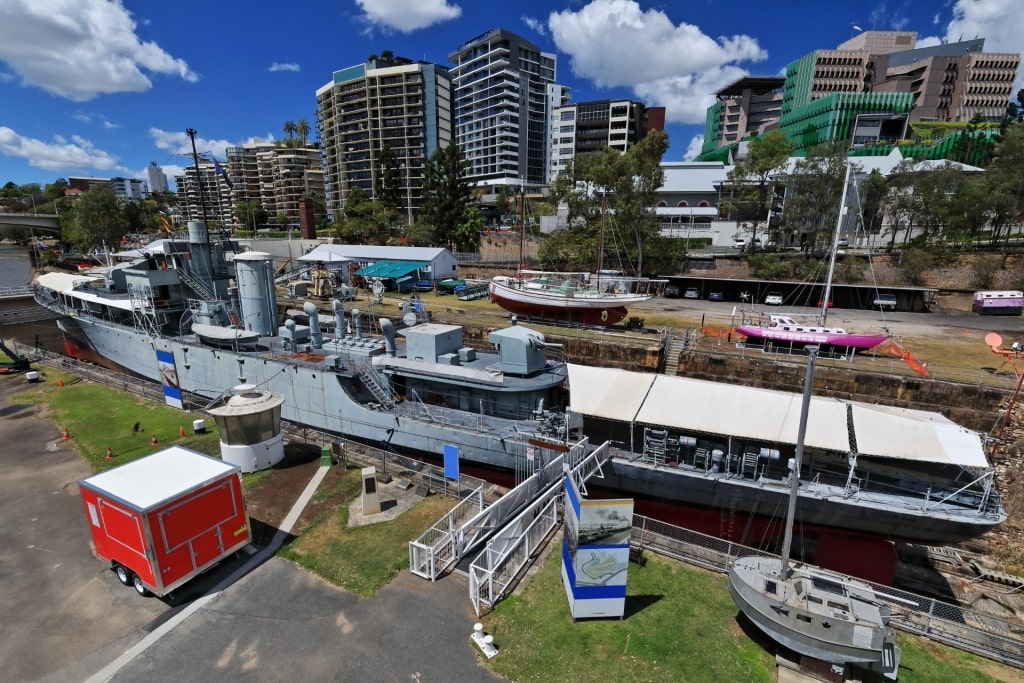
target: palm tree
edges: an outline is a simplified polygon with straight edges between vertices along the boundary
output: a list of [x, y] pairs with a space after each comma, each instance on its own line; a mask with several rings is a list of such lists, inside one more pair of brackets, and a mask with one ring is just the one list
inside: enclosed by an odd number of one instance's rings
[[289, 139], [292, 139], [297, 130], [297, 126], [294, 122], [289, 120], [285, 122], [283, 128], [284, 132], [288, 135]]
[[307, 142], [307, 137], [310, 132], [310, 127], [308, 123], [305, 119], [300, 119], [295, 126], [295, 131], [300, 138], [302, 147], [305, 147]]

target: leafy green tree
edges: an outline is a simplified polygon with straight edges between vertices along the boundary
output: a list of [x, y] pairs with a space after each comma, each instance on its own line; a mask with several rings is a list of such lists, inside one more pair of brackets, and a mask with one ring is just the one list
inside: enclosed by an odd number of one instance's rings
[[846, 176], [847, 150], [844, 142], [833, 141], [810, 149], [805, 157], [797, 161], [790, 176], [792, 192], [786, 203], [785, 212], [787, 229], [800, 234], [803, 249], [812, 253], [829, 249], [836, 228], [840, 201]]
[[467, 252], [476, 250], [479, 244], [481, 234], [486, 226], [486, 219], [478, 208], [470, 207], [466, 211], [452, 234], [451, 238], [458, 251]]
[[860, 203], [860, 212], [863, 223], [862, 227], [867, 236], [880, 233], [884, 214], [884, 204], [888, 191], [888, 184], [885, 178], [877, 169], [873, 169], [870, 174], [861, 181], [858, 188], [858, 196]]
[[269, 214], [259, 201], [255, 199], [238, 201], [233, 210], [234, 216], [243, 230], [250, 230], [255, 234], [259, 227], [267, 222]]
[[[1024, 125], [1017, 124], [1009, 127], [994, 151], [994, 158], [986, 169], [985, 180], [990, 189], [990, 220], [994, 238], [1004, 236], [1007, 241], [1012, 227], [1020, 225], [1024, 220], [1024, 175], [1021, 171], [1024, 167]], [[1024, 96], [1024, 89], [1017, 96]]]
[[283, 127], [283, 131], [288, 135], [289, 140], [293, 139], [297, 129], [295, 122], [289, 120], [284, 123]]
[[58, 178], [53, 183], [49, 183], [44, 186], [43, 193], [46, 200], [51, 201], [63, 199], [65, 190], [70, 186], [65, 178]]
[[407, 246], [430, 246], [433, 242], [433, 228], [428, 224], [421, 222], [416, 222], [411, 225], [405, 226], [403, 230], [404, 244]]
[[424, 171], [423, 196], [420, 212], [421, 219], [433, 227], [435, 240], [451, 250], [455, 246], [455, 231], [461, 223], [469, 205], [472, 195], [466, 176], [469, 165], [454, 142], [445, 147], [436, 149], [428, 160]]
[[402, 203], [401, 173], [396, 156], [393, 149], [389, 144], [385, 143], [382, 147], [377, 160], [376, 171], [374, 179], [374, 198], [382, 208], [394, 214], [399, 213]]
[[729, 213], [730, 218], [747, 226], [751, 245], [759, 233], [761, 223], [767, 221], [773, 202], [777, 183], [776, 178], [792, 154], [795, 144], [780, 130], [775, 130], [753, 139], [749, 144], [746, 158], [736, 163], [728, 174], [729, 185], [722, 202]]
[[129, 224], [122, 207], [110, 186], [106, 184], [96, 184], [82, 194], [73, 205], [73, 209], [60, 214], [60, 219], [63, 239], [69, 241], [82, 251], [87, 251], [107, 245], [114, 245], [127, 233]]
[[910, 283], [919, 286], [924, 285], [924, 273], [934, 266], [934, 259], [931, 253], [926, 250], [917, 248], [904, 249], [900, 256], [900, 265], [905, 275]]
[[352, 186], [347, 194], [343, 212], [339, 213], [335, 219], [335, 227], [339, 236], [345, 243], [354, 244], [363, 244], [368, 242], [376, 233], [373, 204], [363, 188], [359, 186]]
[[287, 232], [289, 229], [289, 218], [286, 212], [278, 212], [276, 218], [278, 224], [281, 230]]
[[616, 262], [624, 269], [643, 274], [649, 271], [644, 262], [646, 244], [658, 235], [659, 227], [654, 209], [657, 189], [665, 182], [661, 159], [668, 144], [668, 136], [655, 130], [623, 154], [611, 148], [577, 157], [556, 181], [553, 189], [554, 199], [565, 203], [568, 210], [568, 227], [548, 236], [545, 242], [554, 239], [550, 247], [539, 252], [543, 260], [552, 267], [569, 265], [575, 269], [605, 268]]

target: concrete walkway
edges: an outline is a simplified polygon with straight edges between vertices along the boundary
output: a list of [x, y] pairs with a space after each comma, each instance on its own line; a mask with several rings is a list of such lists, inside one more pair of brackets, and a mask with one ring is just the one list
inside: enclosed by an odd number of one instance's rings
[[23, 377], [0, 377], [0, 440], [18, 446], [0, 449], [0, 460], [5, 474], [0, 479], [0, 539], [6, 551], [0, 562], [4, 577], [0, 590], [9, 625], [0, 636], [0, 661], [4, 661], [4, 681], [148, 681], [179, 680], [438, 681], [501, 681], [482, 666], [482, 657], [470, 640], [474, 617], [465, 578], [456, 575], [432, 583], [404, 572], [370, 600], [362, 600], [273, 555], [328, 469], [319, 468], [268, 548], [225, 562], [176, 593], [173, 599], [142, 598], [121, 584], [93, 553], [75, 482], [91, 472], [56, 427], [40, 417], [35, 406], [8, 404], [9, 395], [25, 389]]

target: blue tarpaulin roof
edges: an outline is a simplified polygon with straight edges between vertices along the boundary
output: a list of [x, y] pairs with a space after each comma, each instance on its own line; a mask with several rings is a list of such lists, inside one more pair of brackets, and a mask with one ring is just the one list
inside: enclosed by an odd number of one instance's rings
[[356, 275], [367, 277], [394, 278], [398, 278], [430, 265], [429, 261], [404, 261], [387, 260], [379, 261], [357, 271]]

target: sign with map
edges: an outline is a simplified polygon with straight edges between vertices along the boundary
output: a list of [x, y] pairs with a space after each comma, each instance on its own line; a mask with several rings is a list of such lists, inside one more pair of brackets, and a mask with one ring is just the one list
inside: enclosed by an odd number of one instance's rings
[[622, 617], [624, 613], [633, 507], [633, 499], [611, 499], [589, 500], [583, 498], [571, 477], [566, 476], [564, 482], [566, 499], [562, 553], [562, 575], [573, 619], [600, 617]]

